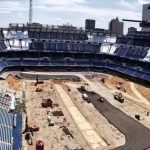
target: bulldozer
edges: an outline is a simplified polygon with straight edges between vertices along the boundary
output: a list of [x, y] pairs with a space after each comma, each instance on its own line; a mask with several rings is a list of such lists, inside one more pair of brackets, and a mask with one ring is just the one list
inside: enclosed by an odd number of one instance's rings
[[124, 98], [122, 94], [123, 93], [119, 93], [117, 91], [114, 95], [114, 99], [120, 102], [121, 103], [125, 102], [124, 101]]

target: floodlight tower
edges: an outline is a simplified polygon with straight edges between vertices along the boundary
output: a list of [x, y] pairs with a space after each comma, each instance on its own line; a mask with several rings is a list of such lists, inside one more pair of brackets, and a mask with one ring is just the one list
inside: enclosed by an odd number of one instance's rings
[[32, 20], [33, 10], [32, 6], [33, 8], [33, 0], [29, 0], [29, 24], [32, 24]]

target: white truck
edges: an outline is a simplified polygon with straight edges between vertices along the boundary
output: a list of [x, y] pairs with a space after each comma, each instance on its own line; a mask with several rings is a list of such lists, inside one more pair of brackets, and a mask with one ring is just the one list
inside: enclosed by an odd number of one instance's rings
[[89, 104], [91, 102], [87, 94], [83, 93], [85, 94], [82, 94], [82, 96], [83, 100], [87, 101]]

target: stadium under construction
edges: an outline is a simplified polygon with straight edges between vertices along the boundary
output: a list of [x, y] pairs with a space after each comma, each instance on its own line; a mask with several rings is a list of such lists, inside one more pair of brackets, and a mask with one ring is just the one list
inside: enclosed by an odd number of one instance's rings
[[[94, 150], [147, 150], [150, 146], [150, 121], [149, 117], [150, 107], [150, 92], [149, 88], [150, 82], [150, 32], [146, 31], [136, 31], [130, 32], [126, 35], [120, 35], [112, 34], [110, 30], [87, 28], [77, 27], [70, 25], [45, 25], [37, 23], [32, 23], [32, 14], [30, 14], [30, 23], [24, 24], [9, 24], [9, 26], [4, 28], [0, 28], [0, 86], [0, 150]], [[143, 28], [148, 26], [148, 22], [138, 21]], [[123, 20], [126, 21], [135, 21], [133, 20]]]

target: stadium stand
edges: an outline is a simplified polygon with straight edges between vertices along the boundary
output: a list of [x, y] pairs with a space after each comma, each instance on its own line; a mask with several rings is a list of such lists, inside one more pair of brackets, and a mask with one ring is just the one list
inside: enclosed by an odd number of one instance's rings
[[[6, 68], [17, 67], [30, 67], [51, 66], [55, 67], [59, 66], [70, 67], [92, 67], [109, 69], [114, 70], [118, 72], [145, 80], [149, 81], [150, 66], [148, 62], [144, 61], [147, 57], [149, 50], [150, 42], [149, 38], [149, 34], [142, 32], [130, 33], [125, 36], [118, 36], [115, 45], [117, 46], [110, 55], [111, 47], [115, 44], [111, 43], [107, 55], [101, 51], [101, 47], [103, 43], [96, 43], [92, 40], [88, 40], [88, 35], [89, 33], [82, 29], [71, 26], [46, 26], [39, 24], [33, 24], [31, 25], [23, 26], [15, 25], [9, 28], [9, 31], [18, 30], [23, 32], [27, 31], [29, 40], [29, 50], [23, 51], [16, 50], [13, 52], [7, 51], [9, 52], [0, 52], [1, 61], [0, 62], [0, 68], [2, 71]], [[106, 42], [103, 37], [103, 42], [104, 40], [106, 44]], [[99, 35], [95, 33], [93, 34]]]
[[12, 129], [13, 123], [13, 115], [8, 113], [6, 109], [0, 108], [0, 149], [3, 150], [13, 150], [13, 140], [12, 135], [13, 127]]
[[0, 29], [0, 51], [6, 50], [7, 48], [6, 44], [5, 43], [3, 31], [4, 30]]
[[128, 45], [137, 46], [146, 47], [150, 47], [150, 40], [149, 39], [145, 39], [144, 37], [144, 39], [140, 37], [138, 38], [137, 36], [136, 38], [132, 37], [128, 37], [124, 36], [125, 37], [118, 37], [117, 42], [115, 43], [120, 44]]
[[131, 47], [124, 46], [120, 46], [122, 47], [117, 48], [114, 53], [118, 56], [130, 58], [139, 59], [144, 59], [148, 53], [148, 49], [147, 49], [136, 47], [135, 48], [130, 46]]
[[[22, 116], [19, 114], [17, 114], [13, 113], [11, 107], [12, 109], [12, 97], [8, 94], [4, 94], [4, 92], [2, 93], [0, 93], [0, 150], [20, 150], [20, 149], [22, 146], [22, 134], [21, 136], [22, 130]], [[16, 118], [15, 117], [16, 114]]]
[[0, 107], [2, 107], [6, 109], [9, 109], [11, 105], [11, 100], [12, 102], [11, 97], [7, 96], [2, 93], [0, 93]]
[[87, 34], [86, 33], [82, 31], [83, 32], [75, 30], [67, 31], [63, 29], [55, 29], [50, 31], [44, 32], [43, 32], [40, 30], [37, 31], [36, 29], [36, 31], [32, 29], [32, 30], [28, 32], [29, 38], [32, 39], [47, 39], [51, 40], [49, 39], [62, 40], [78, 41], [83, 41], [88, 39], [87, 36]]
[[7, 47], [4, 42], [5, 41], [0, 41], [0, 51], [6, 50], [7, 48]]
[[88, 42], [80, 42], [82, 41], [78, 42], [64, 41], [58, 41], [54, 40], [56, 41], [45, 42], [47, 41], [42, 42], [44, 41], [31, 41], [33, 42], [29, 44], [29, 48], [30, 50], [45, 51], [56, 52], [54, 51], [61, 52], [67, 52], [65, 51], [74, 52], [82, 52], [95, 53], [99, 53], [100, 51], [101, 44], [92, 43]]
[[49, 67], [53, 66], [54, 68], [58, 66], [67, 67], [88, 67], [103, 68], [113, 70], [123, 74], [125, 74], [129, 76], [138, 78], [149, 82], [150, 80], [150, 67], [149, 62], [141, 61], [127, 58], [113, 55], [105, 54], [84, 53], [80, 53], [58, 52], [43, 52], [29, 51], [20, 52], [22, 51], [15, 53], [15, 58], [7, 58], [11, 56], [10, 52], [5, 52], [6, 56], [8, 57], [4, 59], [3, 63], [7, 65], [3, 68], [7, 68], [8, 71], [10, 67], [20, 67], [38, 67], [42, 66], [44, 70], [44, 66], [49, 66]]

